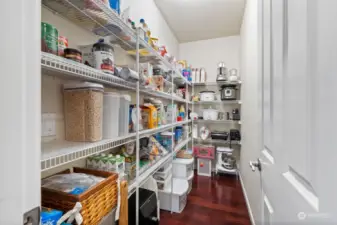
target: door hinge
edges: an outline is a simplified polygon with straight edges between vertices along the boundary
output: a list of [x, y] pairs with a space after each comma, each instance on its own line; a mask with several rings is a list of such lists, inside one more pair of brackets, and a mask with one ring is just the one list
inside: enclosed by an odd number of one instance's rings
[[39, 225], [40, 223], [40, 207], [37, 207], [25, 213], [23, 219], [23, 225]]

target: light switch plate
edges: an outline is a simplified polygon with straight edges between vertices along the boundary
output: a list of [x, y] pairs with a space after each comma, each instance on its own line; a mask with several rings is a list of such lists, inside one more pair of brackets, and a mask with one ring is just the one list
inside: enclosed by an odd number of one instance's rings
[[56, 114], [54, 113], [43, 113], [42, 116], [42, 120], [41, 127], [42, 137], [53, 136], [57, 135], [56, 134], [56, 120], [55, 122]]

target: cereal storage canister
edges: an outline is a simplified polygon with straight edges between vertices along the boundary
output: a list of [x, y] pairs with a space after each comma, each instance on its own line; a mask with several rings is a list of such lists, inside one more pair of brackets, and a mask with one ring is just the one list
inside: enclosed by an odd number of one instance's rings
[[102, 125], [103, 103], [103, 93], [104, 89], [103, 85], [93, 83], [85, 82], [75, 83], [65, 84], [63, 88], [64, 90], [64, 103], [65, 125], [65, 136], [67, 141], [84, 141], [93, 142], [98, 141], [102, 139]]

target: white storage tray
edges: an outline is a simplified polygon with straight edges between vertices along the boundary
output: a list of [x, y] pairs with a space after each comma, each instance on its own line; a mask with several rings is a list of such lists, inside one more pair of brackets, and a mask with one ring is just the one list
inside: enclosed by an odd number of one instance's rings
[[163, 180], [156, 180], [158, 188], [158, 190], [162, 190], [167, 189], [168, 185], [171, 185], [172, 173], [171, 175], [166, 178], [166, 179], [162, 181]]
[[186, 180], [177, 178], [173, 178], [172, 180], [173, 184], [172, 199], [172, 209], [171, 206], [171, 184], [170, 184], [163, 190], [158, 190], [160, 203], [160, 208], [164, 210], [171, 211], [177, 213], [181, 213], [185, 207], [187, 203], [187, 199], [188, 183]]
[[172, 165], [173, 163], [173, 177], [187, 179], [193, 169], [194, 158], [188, 159], [182, 159], [181, 158], [173, 160]]
[[161, 167], [158, 171], [159, 172], [163, 172], [172, 165], [169, 163], [167, 163]]
[[170, 163], [169, 167], [168, 167], [162, 172], [157, 172], [152, 176], [157, 180], [159, 181], [163, 180], [162, 181], [166, 179], [168, 176], [172, 175], [172, 166]]

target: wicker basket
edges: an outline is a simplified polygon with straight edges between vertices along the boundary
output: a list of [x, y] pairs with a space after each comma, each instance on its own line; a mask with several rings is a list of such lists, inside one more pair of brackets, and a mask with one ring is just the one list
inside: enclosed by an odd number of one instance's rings
[[[117, 197], [118, 193], [117, 184], [118, 175], [110, 172], [79, 168], [73, 168], [73, 173], [84, 173], [106, 178], [105, 180], [99, 183], [85, 192], [79, 195], [75, 195], [69, 194], [63, 192], [42, 187], [42, 206], [60, 210], [66, 212], [74, 208], [76, 202], [80, 202], [82, 206], [81, 214], [83, 218], [83, 225], [97, 225], [101, 221], [103, 217], [107, 215], [113, 208], [117, 206]], [[64, 174], [71, 173], [71, 170], [67, 170], [60, 173], [60, 174]]]

